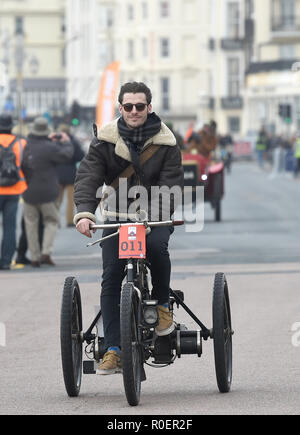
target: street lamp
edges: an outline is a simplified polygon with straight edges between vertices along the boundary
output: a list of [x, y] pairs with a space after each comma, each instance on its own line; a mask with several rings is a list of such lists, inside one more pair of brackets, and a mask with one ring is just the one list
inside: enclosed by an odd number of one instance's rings
[[22, 27], [18, 27], [16, 31], [16, 41], [15, 58], [15, 62], [17, 74], [17, 100], [18, 120], [20, 131], [21, 136], [23, 132], [22, 102], [23, 82], [23, 75], [24, 53], [24, 35]]

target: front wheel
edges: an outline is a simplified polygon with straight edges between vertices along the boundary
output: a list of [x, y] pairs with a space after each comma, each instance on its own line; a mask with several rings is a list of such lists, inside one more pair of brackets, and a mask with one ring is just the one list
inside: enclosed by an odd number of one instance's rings
[[143, 363], [143, 361], [139, 326], [139, 318], [140, 314], [138, 297], [132, 284], [127, 283], [123, 286], [121, 294], [120, 313], [121, 335], [122, 364], [123, 372], [123, 379], [126, 397], [129, 405], [134, 406], [138, 405], [140, 398]]
[[65, 280], [63, 292], [61, 311], [60, 340], [61, 338], [61, 353], [63, 373], [66, 390], [70, 397], [75, 397], [79, 395], [81, 385], [82, 373], [82, 343], [81, 339], [82, 323], [82, 311], [80, 291], [78, 283], [74, 277], [69, 277]]
[[213, 333], [214, 347], [215, 365], [218, 388], [221, 393], [225, 393], [230, 391], [232, 379], [232, 334], [233, 334], [231, 322], [231, 315], [229, 297], [227, 282], [224, 273], [217, 273], [215, 277], [213, 295]]

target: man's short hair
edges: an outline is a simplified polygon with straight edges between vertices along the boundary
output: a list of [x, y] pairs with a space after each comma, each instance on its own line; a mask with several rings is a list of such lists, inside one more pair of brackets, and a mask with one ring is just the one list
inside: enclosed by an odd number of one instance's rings
[[150, 104], [152, 100], [152, 94], [149, 88], [142, 82], [129, 82], [127, 83], [126, 83], [121, 87], [118, 99], [118, 100], [121, 105], [123, 101], [123, 97], [125, 93], [144, 93], [146, 96], [147, 104]]

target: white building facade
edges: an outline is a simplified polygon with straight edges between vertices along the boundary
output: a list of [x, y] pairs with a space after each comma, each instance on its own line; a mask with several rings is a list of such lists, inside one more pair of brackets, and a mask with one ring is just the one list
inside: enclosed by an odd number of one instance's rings
[[[264, 125], [271, 133], [290, 135], [300, 130], [300, 78], [299, 74], [300, 46], [300, 0], [295, 0], [255, 0], [254, 5], [255, 35], [253, 60], [247, 72], [247, 117], [250, 130], [257, 131]], [[282, 105], [289, 106], [289, 116], [280, 116], [280, 109]]]
[[[75, 100], [86, 106], [95, 106], [101, 77], [106, 66], [112, 61], [120, 61], [120, 85], [128, 81], [144, 81], [152, 89], [154, 110], [165, 120], [172, 121], [178, 130], [184, 133], [190, 124], [200, 125], [213, 118], [220, 118], [222, 124], [227, 123], [221, 117], [222, 109], [219, 102], [226, 96], [223, 60], [226, 53], [212, 46], [212, 40], [221, 44], [222, 33], [218, 34], [221, 20], [223, 29], [225, 29], [223, 0], [213, 0], [206, 2], [199, 0], [135, 0], [87, 0], [89, 7], [81, 7], [85, 0], [67, 0], [67, 40], [74, 41], [67, 44], [67, 60], [68, 104]], [[243, 65], [242, 60], [238, 66], [239, 79], [243, 77], [242, 71]], [[240, 88], [229, 96], [240, 96]], [[236, 74], [236, 68], [234, 64], [232, 74]], [[83, 39], [91, 42], [84, 45]], [[234, 46], [234, 56], [238, 52]], [[239, 4], [245, 0], [233, 2]], [[221, 61], [219, 56], [224, 54]]]
[[192, 122], [197, 126], [212, 119], [216, 120], [222, 133], [229, 131], [239, 136], [245, 130], [244, 109], [244, 91], [247, 44], [247, 25], [246, 17], [249, 0], [212, 0], [208, 1], [198, 0], [66, 0], [67, 44], [67, 60], [68, 104], [76, 100], [82, 105], [92, 107], [96, 104], [101, 77], [106, 66], [112, 61], [120, 61], [120, 85], [131, 80], [144, 81], [152, 89], [154, 110], [165, 120], [172, 121], [177, 130], [184, 133]]
[[36, 0], [0, 0], [0, 62], [4, 71], [6, 86], [2, 88], [2, 108], [15, 113], [18, 103], [18, 98], [22, 93], [22, 107], [26, 116], [35, 116], [45, 112], [61, 113], [64, 109], [66, 93], [65, 74], [65, 25], [64, 21], [65, 11], [65, 0], [40, 1]]

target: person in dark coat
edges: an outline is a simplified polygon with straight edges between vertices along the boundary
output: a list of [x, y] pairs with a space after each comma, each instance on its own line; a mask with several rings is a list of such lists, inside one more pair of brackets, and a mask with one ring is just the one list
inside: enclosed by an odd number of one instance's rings
[[[56, 167], [58, 163], [65, 162], [71, 159], [73, 154], [73, 146], [65, 133], [61, 133], [61, 137], [59, 142], [55, 133], [51, 134], [48, 126], [48, 122], [44, 117], [39, 117], [34, 120], [33, 126], [29, 135], [26, 149], [23, 157], [22, 168], [24, 172], [28, 187], [23, 195], [24, 203], [24, 214], [26, 233], [31, 259], [31, 266], [38, 267], [42, 264], [55, 265], [50, 256], [52, 252], [59, 221], [59, 211], [57, 205], [57, 201], [59, 193], [57, 172]], [[42, 247], [42, 251], [40, 248], [38, 230], [40, 213], [42, 214], [44, 229]]]
[[[74, 197], [78, 212], [74, 218], [77, 230], [86, 236], [91, 237], [90, 226], [96, 221], [95, 212], [98, 205], [97, 192], [104, 184], [109, 185], [132, 163], [135, 170], [133, 174], [127, 181], [127, 198], [129, 189], [133, 186], [142, 186], [149, 192], [148, 197], [153, 200], [152, 187], [166, 186], [170, 188], [177, 187], [181, 193], [183, 186], [183, 170], [180, 150], [171, 131], [152, 110], [151, 101], [152, 97], [150, 89], [143, 83], [132, 82], [124, 84], [121, 88], [119, 96], [119, 110], [122, 117], [105, 125], [91, 143], [88, 153], [82, 161], [77, 172]], [[111, 374], [117, 372], [120, 366], [120, 313], [119, 309], [121, 285], [125, 272], [126, 261], [118, 259], [118, 237], [107, 239], [102, 247], [103, 269], [101, 299], [101, 308], [103, 316], [104, 335], [107, 351], [97, 370], [97, 374]], [[161, 336], [170, 334], [174, 329], [173, 320], [168, 308], [171, 266], [168, 248], [168, 242], [174, 227], [155, 227], [147, 237], [147, 256], [151, 264], [151, 274], [153, 287], [152, 298], [158, 300], [159, 323], [155, 332]], [[156, 147], [156, 151], [141, 167], [139, 155], [152, 145]], [[130, 199], [126, 213], [122, 213], [120, 207], [116, 206], [116, 218], [130, 222], [128, 215], [130, 210]], [[175, 201], [169, 211], [169, 217], [174, 213]], [[148, 219], [159, 219], [150, 212]], [[110, 231], [104, 231], [105, 236]]]
[[77, 168], [77, 164], [82, 160], [85, 154], [78, 139], [73, 135], [71, 134], [69, 125], [63, 124], [58, 127], [58, 131], [66, 133], [70, 139], [71, 143], [73, 144], [74, 150], [73, 156], [70, 162], [62, 163], [57, 166], [58, 177], [59, 181], [59, 206], [61, 206], [63, 199], [65, 190], [67, 195], [67, 201], [66, 216], [67, 226], [70, 227], [74, 226], [73, 222], [74, 212], [74, 185]]

